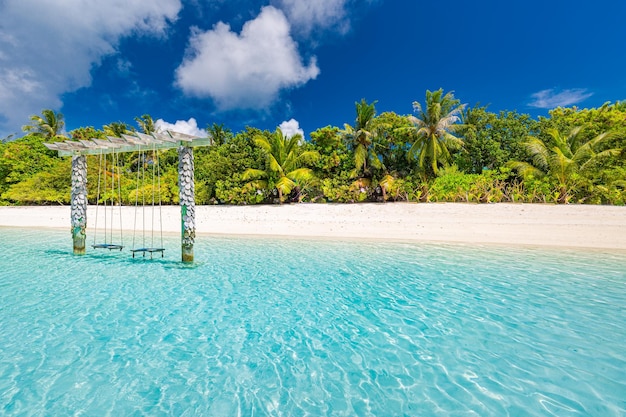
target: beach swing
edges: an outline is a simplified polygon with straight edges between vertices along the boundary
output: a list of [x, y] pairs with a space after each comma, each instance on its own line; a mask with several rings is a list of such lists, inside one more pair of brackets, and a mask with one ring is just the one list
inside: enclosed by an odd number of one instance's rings
[[[101, 150], [99, 156], [98, 181], [94, 233], [94, 241], [91, 247], [95, 249], [122, 250], [124, 247], [123, 243], [122, 224], [121, 179], [121, 171], [119, 165], [119, 158], [114, 148], [111, 154], [110, 164], [106, 154]], [[98, 227], [98, 210], [100, 205], [101, 195], [101, 190], [103, 195], [104, 242], [102, 243], [97, 243]], [[119, 243], [113, 243], [114, 214], [115, 198], [117, 195], [117, 204], [119, 211]], [[110, 173], [110, 183], [106, 180]]]
[[[138, 150], [137, 182], [135, 205], [135, 211], [133, 233], [133, 242], [131, 251], [134, 259], [137, 253], [141, 253], [145, 257], [149, 252], [151, 260], [154, 253], [159, 253], [164, 257], [162, 221], [161, 183], [159, 161], [158, 153], [154, 145], [153, 148], [149, 154], [142, 150]], [[151, 181], [151, 204], [150, 208], [151, 214], [150, 219], [151, 223], [150, 232], [149, 247], [147, 243], [146, 214], [146, 164], [151, 166], [148, 180]], [[160, 232], [160, 239], [158, 247], [155, 244], [155, 232], [154, 223], [157, 200], [156, 195], [158, 192], [158, 212]], [[139, 209], [139, 193], [142, 199], [141, 210], [142, 223], [141, 240], [141, 246], [137, 248], [139, 237], [137, 236], [137, 220]], [[151, 158], [148, 160], [148, 154]]]

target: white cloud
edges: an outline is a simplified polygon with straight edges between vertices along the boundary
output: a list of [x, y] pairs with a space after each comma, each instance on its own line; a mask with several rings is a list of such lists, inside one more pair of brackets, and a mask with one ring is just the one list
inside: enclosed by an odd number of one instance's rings
[[583, 101], [592, 96], [594, 94], [585, 89], [578, 88], [576, 89], [566, 89], [558, 92], [556, 89], [548, 89], [540, 91], [531, 95], [533, 101], [529, 103], [529, 106], [537, 108], [548, 109], [559, 107], [565, 107], [573, 105]]
[[131, 62], [127, 60], [122, 58], [118, 58], [116, 64], [116, 69], [118, 74], [123, 77], [127, 77], [130, 76], [133, 67]]
[[163, 119], [158, 119], [155, 123], [155, 128], [160, 132], [167, 130], [180, 133], [201, 137], [207, 137], [207, 130], [198, 128], [197, 122], [195, 118], [191, 118], [187, 121], [179, 120], [172, 124], [164, 121]]
[[331, 28], [340, 32], [346, 32], [350, 26], [347, 19], [346, 6], [347, 0], [274, 0], [273, 4], [282, 9], [288, 18], [292, 26], [293, 30], [306, 34], [317, 28], [321, 28], [326, 29]]
[[28, 122], [28, 115], [40, 113], [43, 108], [61, 108], [61, 95], [90, 85], [91, 81], [90, 70], [94, 65], [98, 65], [104, 56], [114, 53], [121, 37], [136, 34], [163, 35], [170, 21], [175, 20], [181, 8], [181, 0], [153, 0], [149, 2], [142, 0], [5, 0], [0, 2], [0, 14], [2, 21], [0, 30], [0, 131], [14, 132]]
[[288, 121], [283, 121], [279, 126], [280, 130], [282, 131], [283, 135], [289, 138], [297, 134], [301, 135], [304, 139], [304, 131], [300, 127], [298, 121], [293, 118]]
[[305, 67], [297, 49], [297, 45], [289, 35], [290, 27], [283, 13], [270, 5], [262, 9], [258, 17], [245, 23], [240, 34], [232, 32], [229, 25], [222, 22], [217, 23], [212, 30], [204, 32], [193, 30], [186, 57], [176, 71], [176, 83], [187, 95], [213, 98], [219, 110], [246, 109], [265, 109], [275, 101], [282, 90], [298, 87], [317, 77], [319, 70], [314, 59]]

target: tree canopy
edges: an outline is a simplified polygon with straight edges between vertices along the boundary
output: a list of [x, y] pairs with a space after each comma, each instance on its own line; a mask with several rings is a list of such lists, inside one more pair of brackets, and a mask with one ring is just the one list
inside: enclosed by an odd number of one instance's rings
[[[376, 101], [369, 102], [364, 99], [355, 103], [356, 116], [353, 125], [321, 127], [310, 133], [309, 141], [299, 136], [286, 137], [280, 129], [272, 132], [250, 127], [236, 134], [222, 124], [212, 123], [207, 130], [213, 145], [195, 149], [196, 197], [198, 204], [252, 204], [303, 200], [315, 202], [409, 201], [541, 202], [568, 203], [626, 204], [626, 104], [619, 102], [591, 109], [557, 108], [537, 119], [515, 111], [490, 112], [486, 106], [464, 106], [453, 94], [440, 89], [426, 92], [424, 103], [414, 102], [414, 114], [405, 115], [392, 112], [376, 113]], [[31, 116], [23, 138], [5, 138], [0, 144], [0, 204], [65, 204], [69, 202], [70, 162], [45, 148], [44, 143], [55, 140], [105, 138], [135, 131], [134, 127], [122, 122], [112, 122], [99, 129], [89, 125], [64, 133], [63, 114], [44, 109], [41, 114]], [[160, 155], [159, 162], [166, 190], [163, 200], [165, 204], [177, 202], [177, 157], [174, 149]], [[134, 189], [132, 175], [137, 170], [138, 156], [132, 154], [122, 158], [122, 200], [127, 203], [133, 201]], [[95, 203], [98, 165], [95, 157], [88, 156], [89, 201]], [[134, 119], [141, 132], [153, 132], [153, 118], [145, 114]], [[287, 197], [298, 189], [297, 197]]]

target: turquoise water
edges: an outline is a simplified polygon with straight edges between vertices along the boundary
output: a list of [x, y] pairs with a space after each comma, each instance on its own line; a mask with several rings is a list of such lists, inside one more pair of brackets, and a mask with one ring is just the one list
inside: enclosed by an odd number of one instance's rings
[[0, 230], [0, 415], [13, 416], [576, 416], [626, 416], [626, 260], [623, 253], [592, 253], [540, 249], [387, 243], [337, 243], [321, 241], [223, 238], [200, 238], [195, 249], [196, 264], [189, 268], [179, 263], [178, 239], [166, 241], [166, 257], [151, 261], [131, 258], [129, 253], [93, 251], [84, 256], [72, 256], [70, 232]]

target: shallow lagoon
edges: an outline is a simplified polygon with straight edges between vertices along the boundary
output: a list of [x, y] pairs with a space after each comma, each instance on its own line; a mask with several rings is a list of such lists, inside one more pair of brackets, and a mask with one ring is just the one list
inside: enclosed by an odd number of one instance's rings
[[626, 262], [624, 253], [592, 252], [511, 247], [227, 238], [198, 238], [194, 266], [181, 265], [177, 238], [166, 240], [166, 257], [152, 260], [132, 259], [129, 252], [90, 251], [84, 256], [72, 256], [70, 232], [0, 229], [0, 415], [86, 415], [337, 416], [469, 415], [490, 416], [620, 416], [626, 414]]

